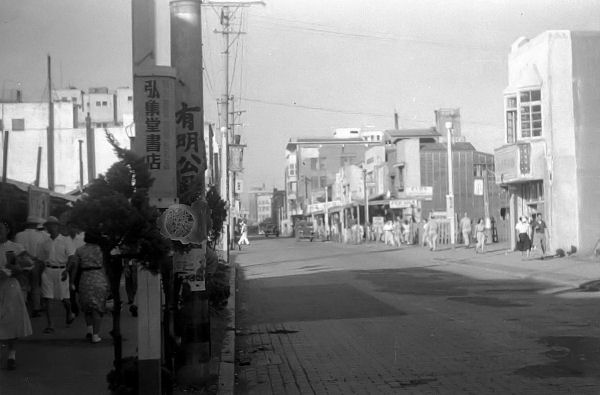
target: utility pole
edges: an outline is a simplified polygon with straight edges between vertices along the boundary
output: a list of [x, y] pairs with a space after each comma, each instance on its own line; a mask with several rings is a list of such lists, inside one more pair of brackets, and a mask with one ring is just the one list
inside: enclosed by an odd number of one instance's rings
[[196, 280], [190, 281], [185, 279], [187, 273], [181, 272], [183, 305], [180, 313], [182, 320], [181, 336], [184, 361], [177, 374], [179, 384], [199, 387], [209, 379], [210, 346], [210, 318], [205, 278], [207, 242], [206, 237], [209, 211], [206, 199], [206, 186], [205, 173], [207, 166], [204, 132], [201, 5], [201, 0], [171, 0], [171, 65], [176, 69], [178, 83], [175, 87], [175, 132], [177, 139], [176, 152], [178, 195], [180, 203], [189, 205], [198, 216], [198, 225], [200, 240], [191, 241], [192, 246], [190, 250], [185, 252], [176, 252], [175, 257], [193, 265], [192, 277]]
[[52, 89], [51, 58], [48, 54], [47, 59], [48, 87], [48, 95], [49, 117], [49, 122], [47, 130], [47, 156], [48, 164], [47, 168], [48, 184], [48, 189], [52, 191], [55, 189], [55, 182], [54, 159], [54, 110], [52, 98]]
[[227, 223], [224, 222], [222, 238], [222, 248], [227, 262], [229, 262], [229, 248], [233, 240], [233, 228], [234, 224], [232, 220], [233, 208], [233, 176], [230, 171], [229, 166], [229, 146], [232, 142], [232, 127], [229, 116], [230, 112], [229, 108], [230, 94], [229, 56], [232, 43], [230, 35], [235, 34], [236, 38], [244, 32], [236, 32], [232, 31], [230, 22], [233, 14], [240, 8], [249, 7], [253, 5], [265, 5], [264, 1], [229, 2], [209, 1], [201, 4], [204, 6], [221, 7], [220, 22], [223, 30], [215, 30], [215, 33], [219, 33], [223, 35], [224, 39], [224, 49], [222, 53], [224, 56], [224, 89], [220, 104], [221, 104], [220, 129], [222, 133], [222, 161], [221, 172], [226, 176], [221, 178], [221, 186], [220, 191], [222, 199], [227, 197], [228, 203], [228, 214]]

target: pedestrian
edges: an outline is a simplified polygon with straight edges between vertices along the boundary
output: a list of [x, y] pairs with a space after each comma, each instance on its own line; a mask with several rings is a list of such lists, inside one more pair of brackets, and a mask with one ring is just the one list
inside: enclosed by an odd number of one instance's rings
[[[25, 302], [25, 298], [19, 282], [15, 276], [22, 272], [33, 269], [33, 262], [29, 259], [23, 246], [9, 240], [11, 228], [7, 220], [0, 219], [0, 347], [7, 348], [8, 353], [6, 363], [7, 370], [12, 370], [16, 369], [16, 353], [15, 344], [18, 338], [26, 337], [32, 334], [32, 328]], [[6, 361], [0, 361], [3, 366]], [[3, 358], [5, 353], [0, 353]]]
[[240, 237], [238, 241], [238, 247], [240, 251], [241, 249], [241, 245], [243, 244], [250, 245], [250, 244], [247, 237], [247, 226], [245, 222], [246, 221], [241, 221], [240, 226]]
[[401, 225], [402, 238], [402, 242], [406, 244], [410, 244], [410, 231], [411, 231], [409, 222], [406, 218]]
[[396, 217], [392, 224], [393, 240], [394, 247], [395, 246], [400, 246], [402, 243], [402, 230], [400, 217]]
[[41, 276], [44, 266], [42, 262], [36, 259], [39, 244], [48, 237], [48, 234], [38, 228], [43, 224], [43, 220], [34, 216], [28, 216], [26, 222], [26, 228], [15, 235], [15, 242], [23, 246], [26, 252], [34, 259], [33, 263], [34, 267], [28, 272], [29, 282], [29, 295], [28, 299], [32, 317], [39, 317], [42, 310], [41, 305]]
[[103, 315], [106, 311], [106, 302], [109, 292], [109, 283], [105, 271], [103, 256], [101, 248], [102, 240], [99, 233], [93, 232], [86, 232], [84, 239], [85, 244], [76, 250], [73, 261], [74, 265], [74, 272], [80, 274], [74, 277], [79, 279], [78, 283], [71, 282], [71, 287], [78, 289], [81, 309], [84, 314], [87, 327], [86, 339], [93, 343], [97, 343], [101, 341], [99, 334], [101, 322]]
[[428, 238], [430, 249], [431, 251], [435, 251], [437, 247], [438, 231], [439, 226], [436, 220], [431, 219], [429, 222], [428, 229]]
[[485, 230], [485, 224], [483, 218], [479, 218], [479, 219], [475, 228], [476, 234], [476, 239], [477, 243], [475, 248], [475, 252], [478, 253], [479, 252], [484, 253], [485, 241], [486, 237]]
[[423, 219], [422, 232], [423, 236], [422, 237], [422, 247], [428, 246], [429, 244], [429, 223], [431, 221], [425, 218], [426, 219]]
[[52, 300], [61, 300], [66, 313], [66, 324], [69, 325], [74, 321], [75, 317], [71, 309], [69, 286], [69, 269], [67, 266], [69, 262], [69, 258], [74, 254], [71, 243], [63, 236], [59, 234], [60, 224], [56, 217], [50, 215], [44, 225], [50, 236], [40, 244], [39, 249], [38, 256], [45, 263], [45, 268], [42, 274], [42, 295], [43, 301], [42, 306], [46, 316], [47, 326], [43, 332], [47, 334], [54, 333], [54, 328], [50, 312], [50, 305]]
[[384, 237], [384, 241], [386, 245], [392, 245], [394, 244], [393, 235], [393, 224], [391, 220], [386, 221], [386, 222], [383, 227]]
[[470, 247], [471, 227], [471, 220], [468, 216], [468, 212], [465, 212], [463, 217], [460, 222], [460, 227], [463, 239], [463, 242], [465, 246], [465, 248], [469, 248]]
[[[66, 239], [70, 243], [69, 250], [74, 251], [85, 244], [83, 232], [81, 232], [77, 226], [72, 220], [68, 219], [62, 229], [61, 233]], [[78, 316], [80, 311], [79, 306], [78, 300], [77, 293], [75, 289], [70, 289], [70, 297], [71, 309], [74, 315]], [[73, 264], [68, 264], [69, 272], [69, 276], [74, 279]]]
[[518, 250], [521, 251], [522, 257], [526, 253], [529, 258], [531, 247], [531, 243], [529, 235], [530, 228], [527, 217], [523, 217], [519, 217], [519, 221], [515, 227], [517, 235], [517, 241], [518, 239], [517, 246]]
[[533, 237], [532, 244], [540, 242], [539, 243], [542, 252], [541, 260], [545, 259], [546, 247], [546, 233], [547, 227], [545, 223], [542, 218], [542, 214], [538, 213], [535, 221], [533, 225]]

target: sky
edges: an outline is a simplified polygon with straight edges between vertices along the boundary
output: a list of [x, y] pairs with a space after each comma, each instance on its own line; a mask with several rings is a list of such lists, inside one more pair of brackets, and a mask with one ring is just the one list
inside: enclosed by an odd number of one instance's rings
[[[244, 160], [245, 190], [258, 186], [284, 188], [285, 144], [291, 139], [302, 137], [330, 137], [336, 127], [361, 127], [379, 130], [394, 128], [393, 113], [398, 111], [401, 128], [434, 127], [434, 109], [460, 107], [463, 134], [479, 151], [490, 152], [503, 143], [503, 115], [502, 92], [507, 84], [507, 59], [510, 46], [520, 36], [532, 38], [546, 30], [600, 30], [600, 0], [414, 0], [266, 0], [266, 4], [239, 9], [232, 24], [244, 31], [231, 46], [231, 93], [235, 98], [235, 110], [243, 110], [237, 129], [247, 147]], [[42, 101], [46, 96], [46, 55], [51, 54], [53, 61], [53, 87], [58, 88], [70, 85], [83, 89], [96, 86], [118, 87], [132, 85], [131, 58], [131, 0], [21, 0], [0, 2], [0, 85], [3, 98], [18, 86], [23, 92], [25, 101]], [[205, 120], [218, 125], [217, 98], [222, 95], [224, 85], [222, 36], [213, 32], [218, 26], [219, 9], [203, 6], [204, 80]]]

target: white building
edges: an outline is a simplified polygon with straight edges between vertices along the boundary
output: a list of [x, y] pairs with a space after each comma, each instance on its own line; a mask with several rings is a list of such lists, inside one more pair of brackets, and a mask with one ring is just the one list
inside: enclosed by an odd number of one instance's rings
[[508, 60], [508, 85], [504, 92], [505, 118], [505, 144], [495, 150], [495, 168], [496, 182], [507, 188], [510, 194], [509, 210], [513, 225], [519, 216], [541, 213], [548, 227], [549, 244], [552, 252], [558, 248], [569, 249], [573, 246], [584, 252], [589, 252], [600, 238], [600, 164], [597, 156], [600, 145], [600, 79], [597, 74], [600, 69], [600, 32], [547, 31], [532, 39], [520, 38], [512, 45]]

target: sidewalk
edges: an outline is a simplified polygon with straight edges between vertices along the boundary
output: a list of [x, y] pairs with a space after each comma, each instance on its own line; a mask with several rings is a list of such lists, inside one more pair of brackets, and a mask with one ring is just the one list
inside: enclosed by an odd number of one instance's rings
[[[107, 313], [104, 317], [100, 334], [102, 341], [96, 344], [92, 344], [85, 340], [86, 326], [81, 314], [67, 329], [65, 322], [65, 312], [60, 302], [53, 302], [52, 311], [55, 324], [55, 334], [42, 334], [46, 323], [44, 317], [31, 318], [34, 334], [17, 342], [17, 367], [15, 371], [0, 370], [0, 395], [52, 395], [109, 394], [106, 376], [113, 366], [113, 344], [109, 332], [112, 328], [112, 315]], [[137, 318], [133, 318], [128, 310], [128, 305], [124, 303], [121, 315], [121, 329], [123, 337], [123, 356], [135, 355], [137, 344]]]
[[545, 256], [544, 260], [541, 260], [541, 251], [533, 250], [529, 258], [521, 256], [520, 251], [509, 251], [507, 242], [486, 244], [485, 253], [475, 254], [474, 243], [468, 250], [462, 245], [457, 245], [454, 250], [445, 245], [439, 246], [437, 251], [431, 251], [427, 248], [414, 245], [398, 247], [386, 246], [382, 243], [350, 244], [335, 244], [347, 248], [367, 248], [396, 249], [399, 257], [405, 256], [410, 258], [464, 266], [465, 272], [480, 270], [493, 271], [512, 278], [527, 279], [551, 283], [563, 288], [580, 288], [588, 290], [600, 290], [600, 259], [592, 256], [584, 256], [576, 255], [561, 257]]
[[587, 287], [586, 283], [600, 281], [600, 260], [594, 258], [575, 255], [562, 257], [545, 256], [542, 261], [540, 251], [533, 251], [529, 258], [523, 257], [519, 251], [509, 251], [507, 243], [493, 243], [486, 246], [486, 253], [476, 254], [473, 247], [466, 249], [462, 246], [456, 247], [454, 251], [448, 249], [437, 252], [439, 259], [457, 264], [484, 266], [487, 269], [505, 273], [518, 278], [547, 282], [566, 287], [575, 288], [582, 286]]

